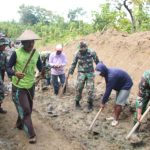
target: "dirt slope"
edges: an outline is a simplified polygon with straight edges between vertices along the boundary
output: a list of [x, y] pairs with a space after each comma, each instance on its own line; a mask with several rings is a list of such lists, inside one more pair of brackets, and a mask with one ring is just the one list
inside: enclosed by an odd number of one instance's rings
[[[137, 92], [137, 86], [142, 74], [145, 70], [150, 69], [150, 31], [135, 33], [133, 34], [121, 33], [117, 31], [111, 29], [102, 33], [98, 33], [89, 35], [83, 38], [89, 45], [89, 47], [96, 51], [99, 57], [107, 66], [112, 67], [118, 67], [127, 71], [131, 76], [134, 82], [134, 86], [132, 90], [133, 95]], [[73, 56], [76, 50], [79, 40], [77, 40], [65, 46], [65, 51], [68, 57], [68, 67], [70, 66], [70, 62], [72, 62]]]

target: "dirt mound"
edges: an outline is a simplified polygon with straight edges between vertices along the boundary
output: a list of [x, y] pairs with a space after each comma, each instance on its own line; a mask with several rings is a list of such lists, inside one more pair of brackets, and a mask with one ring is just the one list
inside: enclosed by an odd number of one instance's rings
[[[107, 66], [112, 67], [117, 67], [126, 70], [131, 76], [134, 82], [134, 85], [131, 92], [134, 94], [137, 92], [138, 83], [144, 71], [150, 68], [150, 31], [142, 32], [140, 32], [132, 34], [122, 33], [112, 29], [110, 29], [102, 33], [100, 33], [90, 34], [82, 39], [86, 40], [89, 45], [89, 47], [96, 51], [99, 57]], [[71, 43], [65, 46], [65, 51], [67, 55], [68, 59], [68, 68], [70, 67], [70, 63], [71, 63], [78, 44], [80, 40], [76, 40]]]

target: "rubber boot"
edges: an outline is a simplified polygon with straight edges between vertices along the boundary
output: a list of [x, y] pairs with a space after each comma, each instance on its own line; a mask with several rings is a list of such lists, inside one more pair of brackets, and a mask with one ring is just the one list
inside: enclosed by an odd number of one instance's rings
[[93, 104], [94, 103], [90, 102], [88, 104], [88, 111], [93, 111]]
[[76, 109], [81, 109], [81, 105], [80, 105], [79, 101], [76, 101], [76, 105], [75, 103]]

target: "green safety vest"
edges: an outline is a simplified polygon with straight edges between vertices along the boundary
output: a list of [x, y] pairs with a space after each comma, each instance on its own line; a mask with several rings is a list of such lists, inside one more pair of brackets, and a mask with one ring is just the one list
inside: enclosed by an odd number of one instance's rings
[[[25, 75], [23, 79], [20, 79], [19, 83], [17, 84], [16, 84], [18, 80], [19, 79], [15, 76], [12, 77], [12, 81], [13, 85], [19, 88], [21, 88], [28, 89], [32, 87], [35, 81], [33, 80], [35, 80], [34, 75], [35, 77], [35, 68], [38, 60], [39, 54], [36, 50], [30, 61], [24, 73], [25, 73]], [[21, 48], [16, 50], [17, 59], [16, 60], [16, 65], [15, 63], [14, 68], [15, 72], [22, 72], [23, 69], [26, 63], [30, 56], [31, 51], [30, 53], [25, 51], [23, 48]]]

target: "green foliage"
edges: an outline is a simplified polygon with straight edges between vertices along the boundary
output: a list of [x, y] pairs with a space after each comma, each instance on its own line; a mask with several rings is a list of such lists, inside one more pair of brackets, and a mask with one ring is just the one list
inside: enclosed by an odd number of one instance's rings
[[[83, 15], [84, 17], [85, 12], [82, 8], [78, 8], [73, 10], [70, 10], [68, 14], [68, 22], [65, 21], [64, 17], [57, 15], [52, 12], [39, 7], [21, 5], [20, 8], [19, 12], [21, 17], [19, 23], [14, 22], [16, 21], [6, 22], [0, 22], [0, 32], [2, 32], [8, 35], [8, 37], [12, 38], [14, 40], [26, 29], [30, 29], [32, 30], [39, 35], [42, 39], [42, 40], [38, 42], [39, 45], [54, 44], [61, 42], [59, 43], [67, 43], [72, 40], [89, 34], [97, 31], [101, 31], [110, 27], [112, 28], [116, 28], [118, 30], [126, 32], [131, 32], [132, 25], [130, 20], [126, 13], [122, 8], [122, 5], [120, 0], [118, 0], [118, 6], [116, 7], [112, 6], [111, 0], [110, 3], [106, 3], [101, 6], [98, 12], [93, 12], [93, 22], [91, 23], [86, 23], [82, 21]], [[143, 0], [137, 0], [133, 8], [133, 13], [136, 23], [136, 27], [138, 31], [143, 31], [150, 30], [150, 14], [149, 9], [150, 7], [149, 3], [144, 2], [140, 3]]]
[[110, 3], [106, 3], [107, 4], [103, 4], [101, 7], [100, 12], [93, 12], [93, 16], [94, 20], [93, 18], [94, 25], [93, 23], [94, 28], [96, 31], [99, 30], [101, 31], [102, 30], [105, 28], [112, 26], [114, 27], [115, 25], [116, 18], [117, 16], [117, 12], [115, 11], [110, 10]]
[[150, 30], [150, 11], [149, 13], [150, 4], [149, 7], [146, 7], [142, 4], [138, 4], [140, 5], [136, 6], [134, 10], [136, 21], [137, 30], [140, 31]]
[[68, 15], [68, 17], [71, 22], [74, 21], [76, 21], [80, 19], [78, 18], [86, 14], [86, 12], [82, 9], [84, 8], [77, 8], [73, 10], [71, 10], [73, 9], [69, 10]]
[[[95, 31], [100, 30], [101, 32], [101, 30], [109, 28], [109, 27], [118, 29], [119, 30], [131, 33], [133, 28], [133, 23], [125, 11], [123, 3], [126, 0], [117, 0], [111, 1], [113, 0], [108, 0], [108, 2], [102, 5], [99, 12], [93, 12], [93, 24]], [[150, 0], [132, 0], [132, 5], [134, 5], [130, 8], [135, 22], [135, 29], [139, 31], [141, 31], [150, 30]]]
[[38, 7], [30, 6], [21, 5], [19, 8], [19, 11], [18, 11], [21, 17], [20, 18], [20, 22], [24, 24], [28, 24], [32, 25], [36, 24], [40, 22], [47, 24], [48, 24], [52, 23], [61, 18], [61, 17], [58, 16], [53, 14], [52, 12], [47, 10], [43, 8]]

